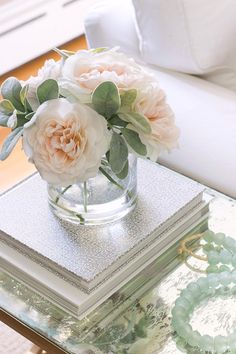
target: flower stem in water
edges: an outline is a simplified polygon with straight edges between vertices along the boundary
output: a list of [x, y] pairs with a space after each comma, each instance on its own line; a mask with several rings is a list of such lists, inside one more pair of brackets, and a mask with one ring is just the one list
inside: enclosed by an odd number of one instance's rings
[[88, 182], [84, 182], [83, 187], [84, 185], [84, 192], [83, 190], [84, 198], [84, 210], [86, 214], [88, 210], [87, 211], [88, 198], [87, 183]]
[[60, 194], [58, 194], [57, 198], [56, 196], [55, 204], [58, 204], [60, 198], [68, 189], [72, 187], [72, 185], [67, 186], [65, 189], [64, 188]]

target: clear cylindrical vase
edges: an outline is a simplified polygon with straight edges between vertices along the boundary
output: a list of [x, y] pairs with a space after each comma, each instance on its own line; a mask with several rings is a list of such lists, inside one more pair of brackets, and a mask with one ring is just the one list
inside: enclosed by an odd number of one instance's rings
[[78, 183], [65, 187], [48, 185], [48, 193], [50, 205], [55, 215], [62, 219], [76, 224], [89, 225], [99, 225], [115, 221], [125, 216], [135, 207], [137, 198], [137, 158], [131, 154], [129, 156], [129, 171], [127, 177], [123, 179], [119, 179], [111, 170], [109, 166], [102, 166], [103, 172], [99, 171], [96, 177], [90, 179], [84, 183]]

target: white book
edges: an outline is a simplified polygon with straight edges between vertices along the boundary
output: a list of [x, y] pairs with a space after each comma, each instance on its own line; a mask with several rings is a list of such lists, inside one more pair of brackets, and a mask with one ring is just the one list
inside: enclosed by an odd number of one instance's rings
[[[206, 217], [208, 212], [208, 201], [203, 201], [177, 222], [170, 228], [163, 233], [162, 237], [158, 238], [150, 245], [141, 251], [138, 256], [134, 258], [107, 280], [88, 294], [79, 288], [35, 262], [29, 258], [23, 255], [11, 246], [0, 241], [0, 269], [11, 274], [60, 307], [81, 319], [89, 314], [113, 294], [129, 281], [145, 269], [163, 253]], [[130, 273], [130, 268], [133, 271]]]
[[[0, 240], [6, 243], [42, 265], [47, 269], [79, 287], [88, 293], [96, 290], [111, 278], [110, 283], [114, 287], [117, 281], [124, 282], [143, 266], [150, 256], [147, 252], [152, 251], [153, 244], [169, 243], [167, 231], [201, 202], [204, 188], [201, 184], [168, 169], [141, 159], [138, 164], [138, 203], [134, 211], [121, 220], [107, 225], [99, 226], [86, 226], [70, 225], [57, 219], [48, 207], [46, 186], [37, 173], [0, 197]], [[139, 256], [142, 251], [143, 257]]]

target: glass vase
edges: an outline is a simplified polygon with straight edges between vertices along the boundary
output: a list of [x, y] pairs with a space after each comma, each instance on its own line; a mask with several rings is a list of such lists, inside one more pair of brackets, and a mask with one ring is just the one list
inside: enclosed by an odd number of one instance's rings
[[109, 166], [103, 166], [103, 173], [99, 171], [96, 177], [90, 179], [84, 183], [77, 183], [67, 187], [48, 185], [48, 189], [49, 203], [55, 215], [62, 219], [76, 224], [87, 225], [98, 225], [113, 222], [125, 216], [135, 207], [137, 198], [137, 158], [131, 154], [129, 156], [129, 171], [127, 177], [124, 179], [119, 179], [111, 170]]

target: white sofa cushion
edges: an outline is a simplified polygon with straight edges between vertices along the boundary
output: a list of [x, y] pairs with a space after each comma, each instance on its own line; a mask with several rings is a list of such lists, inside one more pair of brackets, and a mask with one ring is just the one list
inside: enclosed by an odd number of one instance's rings
[[217, 190], [236, 198], [236, 93], [215, 85], [206, 81], [189, 75], [151, 70], [167, 94], [167, 98], [170, 105], [175, 113], [177, 126], [179, 126], [181, 131], [180, 141], [178, 149], [162, 156], [160, 162], [169, 167]]
[[135, 13], [131, 0], [106, 0], [104, 1], [98, 2], [88, 14], [85, 19], [85, 28], [87, 40], [90, 48], [107, 46], [110, 47], [119, 46], [122, 51], [130, 54], [135, 57], [140, 57], [139, 42], [135, 25]]
[[236, 25], [235, 17], [236, 11], [236, 0], [230, 0], [133, 0], [139, 32], [141, 50], [143, 58], [146, 62], [177, 71], [193, 74], [200, 75], [209, 80], [231, 89], [236, 90]]

